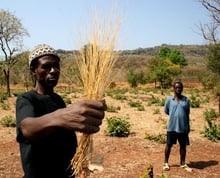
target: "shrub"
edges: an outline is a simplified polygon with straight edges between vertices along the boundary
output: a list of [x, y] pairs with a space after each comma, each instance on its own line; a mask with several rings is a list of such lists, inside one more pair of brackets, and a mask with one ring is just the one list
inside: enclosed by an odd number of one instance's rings
[[190, 98], [190, 103], [192, 108], [199, 108], [201, 103], [200, 99], [197, 99], [195, 95], [192, 95]]
[[113, 117], [107, 118], [107, 124], [106, 133], [108, 136], [121, 137], [128, 137], [129, 133], [130, 135], [130, 130], [131, 126], [129, 122], [128, 123], [127, 118], [121, 118], [114, 116]]
[[121, 94], [116, 94], [113, 98], [117, 100], [122, 100], [120, 101], [127, 100], [126, 96]]
[[136, 102], [134, 101], [129, 101], [128, 105], [129, 103], [129, 106], [138, 108], [138, 111], [145, 111], [145, 109], [141, 102], [137, 101]]
[[1, 103], [8, 98], [8, 95], [5, 93], [1, 93], [0, 91], [0, 101]]
[[0, 120], [0, 124], [4, 127], [15, 127], [16, 126], [16, 122], [14, 118], [13, 120], [13, 117], [10, 115], [4, 117]]
[[158, 108], [154, 108], [153, 110], [153, 114], [159, 114], [160, 113], [160, 109]]
[[217, 118], [217, 115], [214, 109], [209, 109], [211, 110], [206, 109], [206, 111], [202, 114], [204, 115], [204, 119], [205, 119], [208, 125], [204, 127], [204, 131], [201, 132], [202, 134], [210, 140], [214, 142], [215, 142], [220, 139], [220, 125], [215, 122]]
[[107, 112], [116, 112], [117, 110], [117, 108], [116, 107], [112, 105], [108, 105], [107, 108]]
[[1, 103], [0, 101], [0, 105], [3, 110], [9, 110], [10, 108], [9, 104], [6, 104], [3, 100]]
[[157, 134], [151, 134], [145, 133], [145, 139], [147, 139], [151, 141], [155, 141], [155, 142], [163, 144], [166, 143], [166, 135], [165, 134], [161, 134], [155, 135]]
[[153, 178], [153, 165], [152, 164], [148, 164], [146, 168], [146, 171], [145, 172], [141, 174], [139, 178]]

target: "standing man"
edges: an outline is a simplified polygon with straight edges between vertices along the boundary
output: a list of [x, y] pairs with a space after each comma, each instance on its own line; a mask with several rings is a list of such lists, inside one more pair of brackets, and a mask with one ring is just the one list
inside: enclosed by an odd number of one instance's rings
[[83, 100], [67, 107], [66, 106], [63, 100], [58, 94], [54, 92], [54, 88], [57, 84], [60, 74], [60, 58], [52, 47], [45, 45], [38, 45], [30, 54], [29, 60], [30, 70], [35, 80], [35, 86], [33, 89], [18, 96], [16, 103], [16, 119], [17, 141], [19, 142], [22, 165], [24, 173], [24, 178], [66, 178], [73, 177], [70, 162], [76, 152], [77, 142], [75, 131], [84, 132], [82, 133], [90, 134], [98, 132], [106, 109], [105, 103], [101, 101], [87, 100]]
[[170, 170], [168, 162], [172, 146], [178, 141], [180, 146], [180, 167], [183, 168], [188, 171], [191, 171], [191, 168], [188, 167], [185, 161], [186, 155], [186, 146], [189, 145], [189, 139], [190, 125], [189, 121], [190, 107], [190, 102], [188, 98], [182, 94], [183, 89], [183, 85], [181, 81], [175, 81], [173, 85], [174, 92], [174, 96], [170, 96], [166, 99], [164, 107], [164, 110], [167, 115], [169, 115], [169, 119], [167, 127], [167, 141], [165, 149], [165, 158], [164, 163], [163, 170]]

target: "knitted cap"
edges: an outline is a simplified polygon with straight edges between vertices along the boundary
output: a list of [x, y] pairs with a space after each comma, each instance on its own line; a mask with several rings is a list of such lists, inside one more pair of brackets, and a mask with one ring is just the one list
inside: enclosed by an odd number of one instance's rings
[[36, 59], [37, 58], [47, 55], [53, 55], [59, 58], [60, 60], [60, 58], [56, 52], [55, 49], [54, 49], [50, 46], [45, 44], [41, 44], [37, 46], [36, 46], [33, 51], [32, 50], [29, 56], [29, 65], [31, 66], [32, 61]]

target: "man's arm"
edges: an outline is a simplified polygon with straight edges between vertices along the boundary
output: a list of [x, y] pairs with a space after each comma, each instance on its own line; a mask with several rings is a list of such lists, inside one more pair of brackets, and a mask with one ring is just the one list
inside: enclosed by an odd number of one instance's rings
[[51, 113], [44, 115], [40, 117], [34, 117], [36, 118], [28, 117], [24, 118], [20, 123], [20, 130], [23, 136], [24, 137], [31, 141], [38, 141], [43, 139], [47, 137], [54, 132], [58, 128], [63, 128], [72, 132], [79, 131], [88, 134], [94, 133], [99, 131], [99, 127], [104, 117], [104, 112], [107, 108], [103, 102], [87, 100], [86, 101], [82, 101], [70, 106], [66, 108], [59, 109]]
[[168, 116], [169, 114], [170, 99], [168, 97], [165, 101], [164, 107], [164, 111]]

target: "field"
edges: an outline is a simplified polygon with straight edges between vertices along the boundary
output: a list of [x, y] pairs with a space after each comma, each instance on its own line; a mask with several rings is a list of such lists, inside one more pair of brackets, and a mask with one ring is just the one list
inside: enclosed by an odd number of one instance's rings
[[[100, 132], [94, 135], [94, 157], [102, 163], [103, 171], [95, 171], [88, 177], [95, 178], [139, 178], [146, 170], [148, 163], [153, 165], [154, 178], [159, 177], [165, 172], [169, 178], [220, 178], [220, 156], [219, 152], [220, 148], [220, 142], [212, 142], [199, 133], [204, 129], [205, 123], [203, 113], [208, 109], [214, 109], [218, 113], [219, 105], [218, 98], [208, 91], [198, 88], [185, 88], [183, 94], [190, 98], [193, 95], [202, 101], [199, 108], [191, 108], [191, 112], [190, 116], [191, 120], [190, 145], [187, 149], [186, 163], [194, 170], [191, 172], [187, 172], [179, 167], [179, 144], [175, 145], [172, 150], [169, 163], [171, 171], [163, 172], [162, 168], [164, 156], [164, 149], [165, 145], [145, 139], [145, 134], [166, 134], [165, 128], [168, 118], [163, 111], [163, 107], [155, 104], [149, 104], [153, 97], [161, 100], [167, 96], [172, 94], [172, 90], [164, 91], [164, 95], [161, 95], [159, 90], [153, 90], [144, 86], [140, 89], [131, 89], [127, 90], [121, 89], [120, 93], [112, 92], [105, 97], [107, 104], [115, 107], [117, 111], [111, 112], [106, 112], [106, 118], [114, 116], [127, 118], [131, 126], [131, 134], [127, 137], [110, 137], [105, 135], [106, 123], [106, 119], [103, 122]], [[19, 147], [15, 139], [15, 128], [4, 127], [0, 126], [0, 178], [18, 178], [22, 177], [22, 171], [19, 152]], [[1, 116], [0, 119], [7, 115], [15, 116], [15, 97], [12, 97], [4, 102], [10, 107], [6, 110], [0, 109]], [[144, 107], [145, 111], [138, 111], [138, 109], [129, 105], [129, 101], [139, 101]], [[73, 103], [81, 98], [81, 93], [72, 93], [67, 95]], [[116, 97], [116, 95], [122, 97]]]

